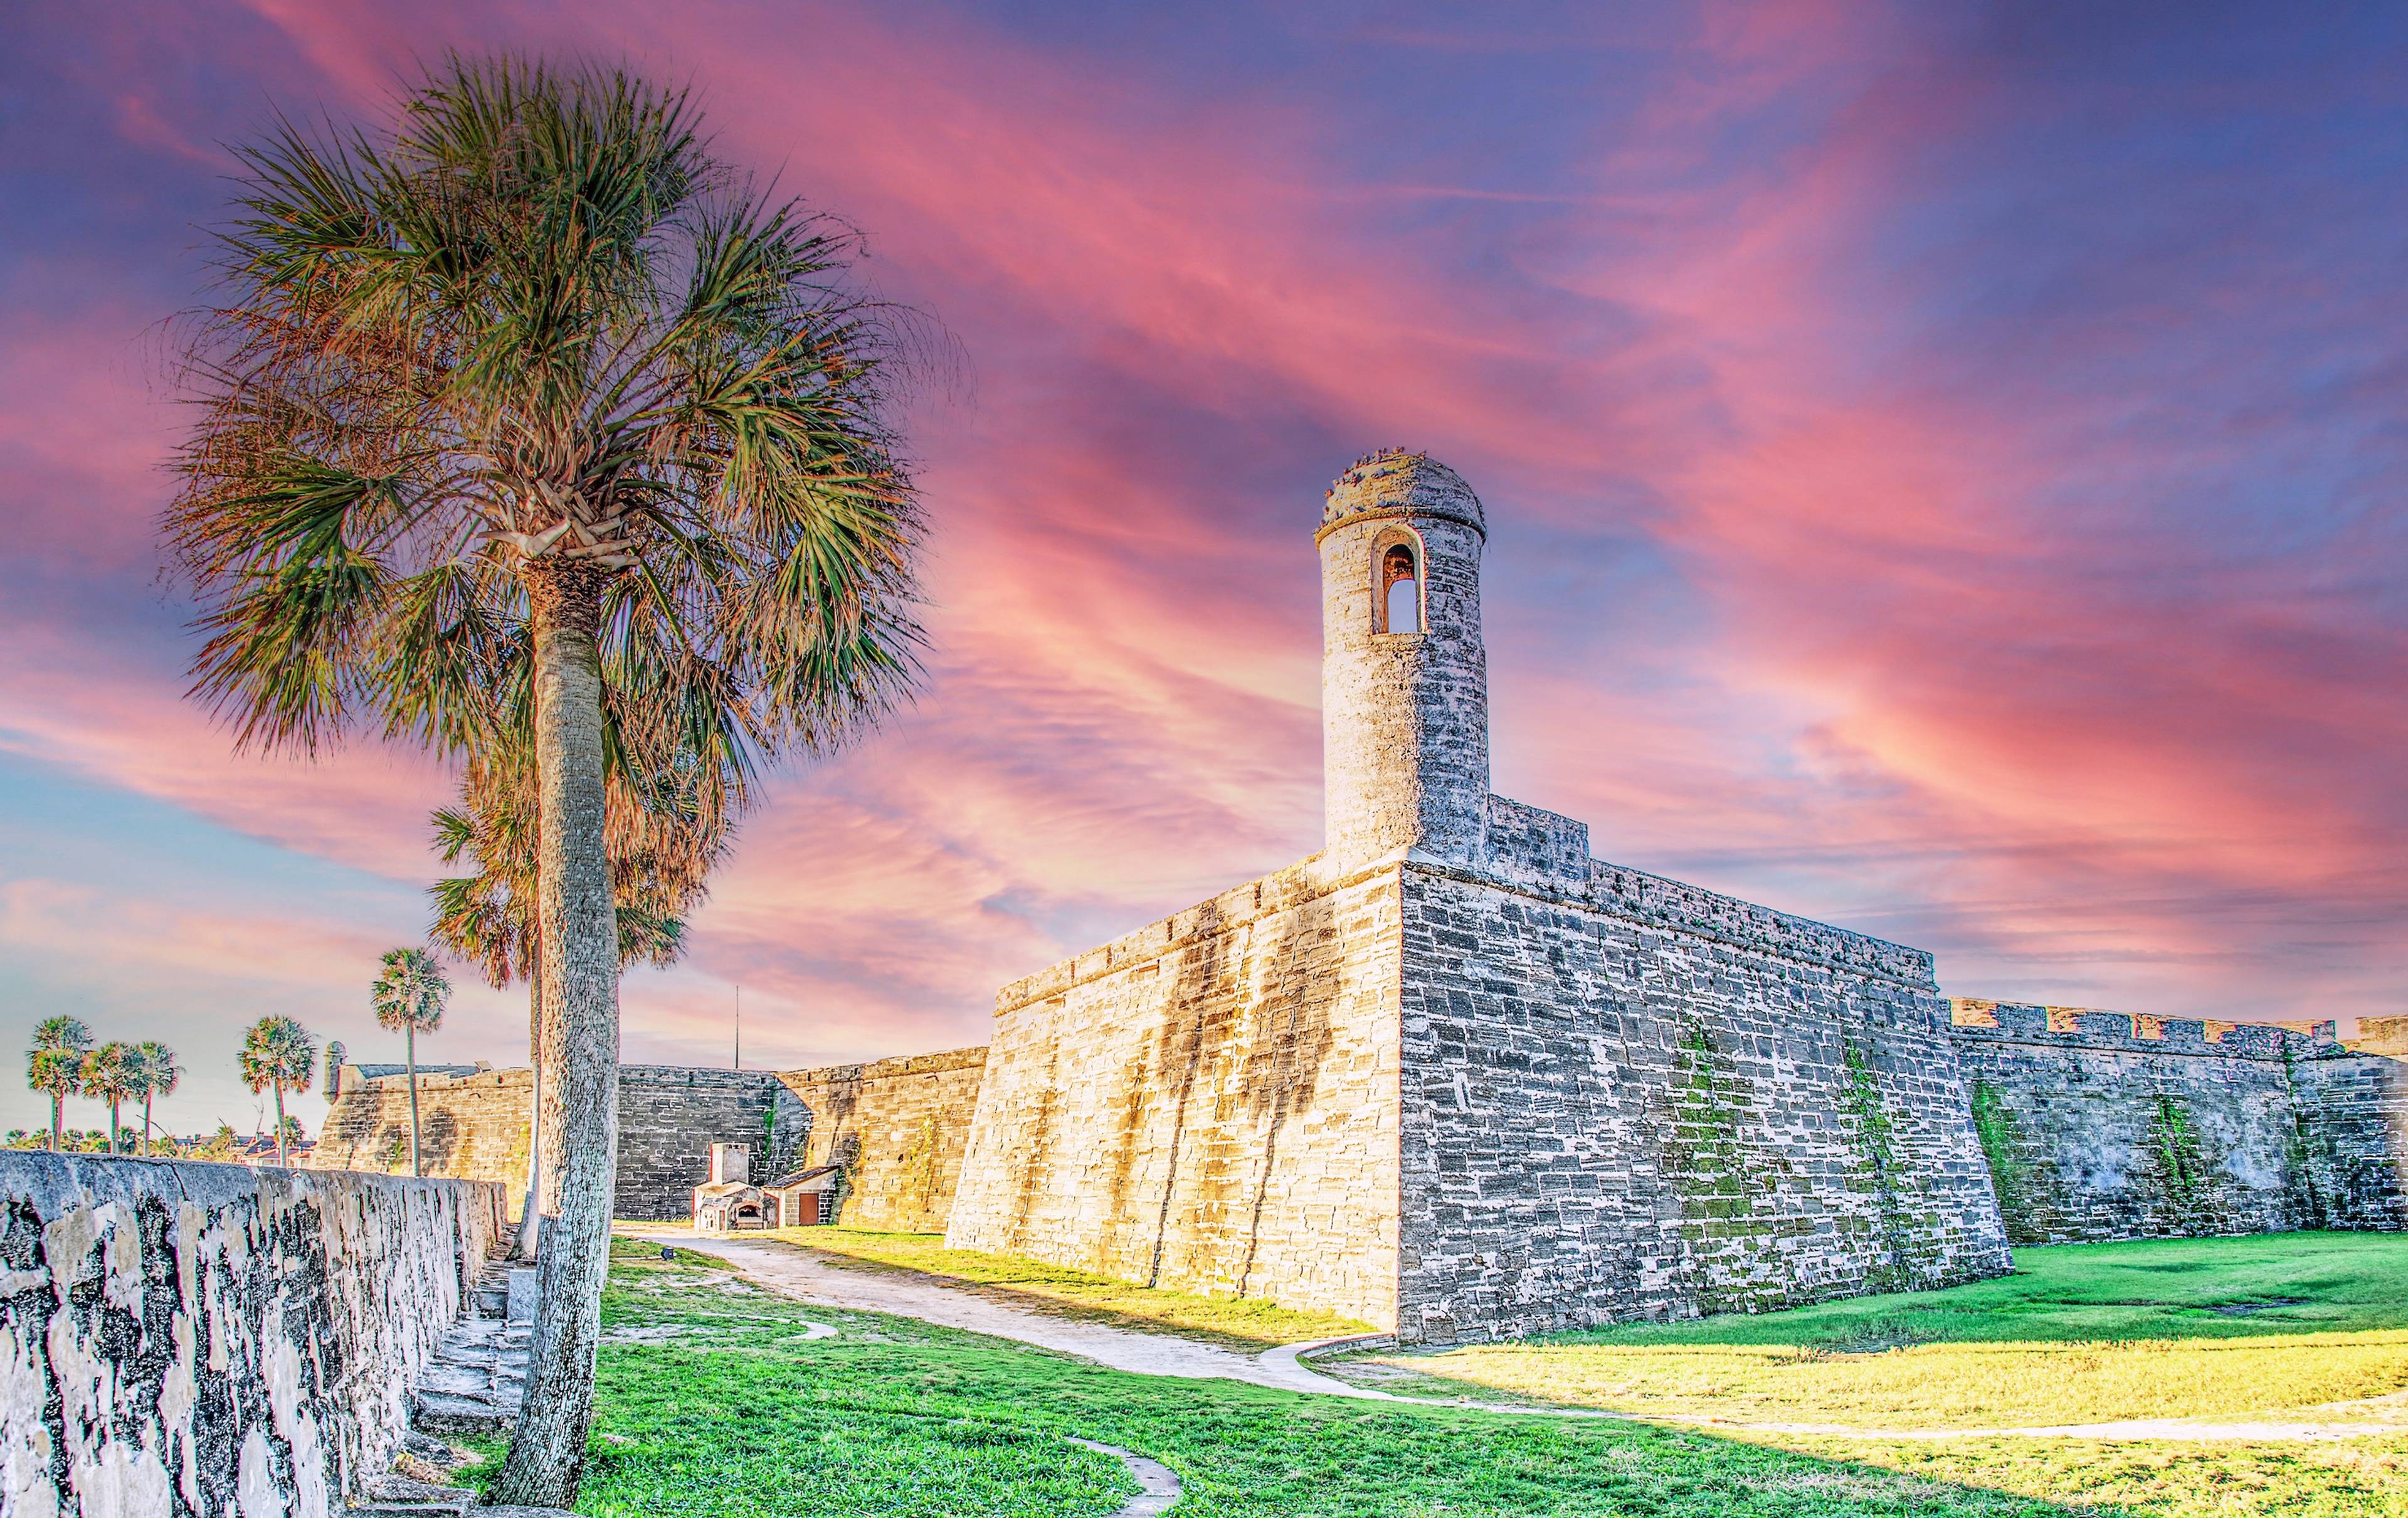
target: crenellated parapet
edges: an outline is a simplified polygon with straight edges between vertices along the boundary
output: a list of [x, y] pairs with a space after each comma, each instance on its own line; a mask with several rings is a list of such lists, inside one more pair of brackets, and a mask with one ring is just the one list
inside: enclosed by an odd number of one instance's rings
[[1951, 998], [1952, 1024], [1961, 1039], [2035, 1043], [2061, 1048], [2146, 1053], [2185, 1053], [2262, 1060], [2342, 1058], [2354, 1052], [2335, 1035], [2335, 1024], [2329, 1019], [2300, 1026], [2172, 1018], [2078, 1007], [1998, 1002], [1972, 998]]
[[2324, 1228], [2397, 1228], [2408, 1223], [2408, 1063], [2353, 1049], [2336, 1039], [2331, 1021], [2283, 1026], [1959, 998], [1951, 1003], [1951, 1036], [1968, 1085], [1970, 1108], [2012, 1241], [2047, 1243]]

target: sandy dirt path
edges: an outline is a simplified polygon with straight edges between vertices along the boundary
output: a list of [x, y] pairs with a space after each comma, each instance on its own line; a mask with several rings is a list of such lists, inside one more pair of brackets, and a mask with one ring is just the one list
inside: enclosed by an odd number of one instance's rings
[[905, 1317], [1078, 1355], [1111, 1368], [1138, 1374], [1192, 1379], [1226, 1379], [1288, 1391], [1391, 1401], [1387, 1394], [1355, 1388], [1296, 1364], [1293, 1345], [1259, 1357], [1180, 1337], [1086, 1322], [1001, 1303], [972, 1290], [879, 1270], [838, 1268], [804, 1249], [778, 1241], [695, 1235], [688, 1229], [645, 1229], [640, 1236], [730, 1260], [764, 1284], [808, 1302]]
[[[1142, 1375], [1227, 1380], [1297, 1393], [1512, 1414], [1685, 1426], [1706, 1431], [1825, 1436], [1873, 1440], [1948, 1440], [1987, 1438], [2037, 1438], [2119, 1442], [2326, 1441], [2404, 1434], [2408, 1424], [2386, 1422], [2329, 1423], [2305, 1419], [2232, 1421], [2140, 1419], [2081, 1424], [1983, 1428], [1887, 1428], [1793, 1422], [1750, 1423], [1684, 1414], [1638, 1415], [1593, 1409], [1548, 1408], [1403, 1397], [1349, 1383], [1311, 1368], [1299, 1358], [1351, 1339], [1280, 1346], [1254, 1356], [1168, 1335], [1088, 1323], [1000, 1303], [969, 1289], [887, 1272], [836, 1267], [799, 1246], [666, 1227], [643, 1230], [643, 1236], [720, 1256], [738, 1265], [763, 1283], [804, 1301], [906, 1317], [1078, 1355], [1111, 1368]], [[2362, 1406], [2390, 1403], [2382, 1397]]]

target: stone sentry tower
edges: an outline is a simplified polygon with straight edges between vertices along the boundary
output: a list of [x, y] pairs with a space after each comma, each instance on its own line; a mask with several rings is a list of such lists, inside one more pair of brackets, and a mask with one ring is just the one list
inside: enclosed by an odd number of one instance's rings
[[1481, 501], [1458, 474], [1425, 455], [1392, 448], [1365, 456], [1340, 476], [1327, 492], [1317, 539], [1323, 581], [1326, 855], [1334, 865], [1355, 866], [1404, 850], [1420, 859], [1469, 865], [1483, 859], [1490, 777], [1485, 660], [1481, 624], [1480, 572], [1486, 526]]
[[1797, 1304], [1873, 1289], [1941, 1286], [2005, 1270], [2004, 1235], [1928, 954], [1593, 859], [1581, 821], [1491, 792], [1481, 581], [1485, 510], [1461, 477], [1422, 454], [1389, 449], [1358, 460], [1327, 491], [1315, 538], [1323, 575], [1326, 838], [1322, 851], [1003, 987], [947, 1235], [950, 1245], [1044, 1260], [1146, 1283], [1342, 1312], [1424, 1344]]

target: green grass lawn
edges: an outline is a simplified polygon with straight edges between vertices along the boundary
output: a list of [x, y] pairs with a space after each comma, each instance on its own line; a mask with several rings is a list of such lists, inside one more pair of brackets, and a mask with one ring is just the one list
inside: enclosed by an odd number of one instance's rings
[[908, 1271], [977, 1288], [999, 1298], [1025, 1298], [1025, 1304], [1064, 1315], [1143, 1329], [1166, 1329], [1244, 1351], [1370, 1331], [1369, 1324], [1332, 1313], [1284, 1308], [1264, 1301], [1209, 1297], [1140, 1286], [1088, 1272], [1025, 1259], [944, 1248], [942, 1235], [879, 1232], [827, 1226], [774, 1230], [765, 1235], [829, 1254], [833, 1263]]
[[[580, 1511], [655, 1518], [915, 1514], [935, 1518], [1105, 1515], [1134, 1491], [1114, 1461], [1064, 1442], [1071, 1434], [1128, 1447], [1169, 1464], [1188, 1485], [1177, 1518], [1444, 1518], [1615, 1514], [1641, 1518], [2016, 1518], [2100, 1513], [2186, 1518], [2251, 1512], [2313, 1518], [2408, 1513], [2408, 1439], [2372, 1438], [2330, 1445], [2125, 1446], [1975, 1438], [1939, 1446], [1813, 1438], [1743, 1441], [1650, 1426], [1303, 1397], [1230, 1383], [1132, 1377], [1053, 1354], [893, 1318], [801, 1305], [690, 1255], [665, 1265], [653, 1243], [619, 1250], [605, 1307], [594, 1456]], [[835, 1337], [806, 1339], [811, 1321], [838, 1327]]]
[[2408, 1236], [2313, 1234], [2018, 1250], [2014, 1276], [1946, 1291], [1864, 1297], [1760, 1316], [1727, 1316], [1419, 1354], [1351, 1355], [1326, 1367], [1414, 1395], [1507, 1395], [1644, 1413], [1702, 1414], [1741, 1422], [1811, 1422], [1866, 1427], [1991, 1427], [2159, 1417], [2285, 1415], [2322, 1404], [2382, 1396], [2408, 1388]]

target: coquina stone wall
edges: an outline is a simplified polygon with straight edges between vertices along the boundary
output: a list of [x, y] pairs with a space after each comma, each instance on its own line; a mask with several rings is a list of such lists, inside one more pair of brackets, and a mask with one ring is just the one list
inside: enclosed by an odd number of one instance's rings
[[1968, 1000], [1955, 1003], [1953, 1034], [1972, 1114], [2013, 1242], [2031, 1244], [2154, 1236], [2210, 1236], [2309, 1228], [2398, 1228], [2408, 1225], [2408, 1063], [2344, 1048], [2330, 1037], [2264, 1027]]
[[4, 1151], [0, 1163], [0, 1511], [14, 1518], [74, 1514], [329, 1518], [361, 1480], [384, 1469], [407, 1424], [406, 1389], [451, 1326], [501, 1223], [500, 1189], [489, 1185], [294, 1170]]
[[2004, 1271], [2005, 1243], [1927, 955], [1590, 860], [1579, 824], [1499, 800], [1488, 818], [1493, 864], [1482, 873], [1413, 858], [1337, 876], [1317, 858], [1005, 989], [949, 1243], [1091, 1268], [1125, 1279], [1339, 1310], [1426, 1343], [1632, 1319], [1780, 1307], [1857, 1291], [1932, 1287]]
[[2352, 1048], [2361, 1052], [2408, 1058], [2408, 1017], [2367, 1018], [2359, 1019], [2358, 1035], [2351, 1044]]
[[983, 1047], [857, 1064], [784, 1072], [777, 1077], [809, 1113], [808, 1139], [790, 1163], [796, 1166], [842, 1165], [845, 1173], [834, 1221], [853, 1227], [916, 1232], [941, 1232], [948, 1224], [984, 1071], [988, 1050]]
[[1138, 1281], [1330, 1309], [1387, 1326], [1396, 1302], [1398, 900], [1394, 869], [1334, 877], [1314, 860], [1266, 877], [1004, 989], [947, 1241], [954, 1247], [1035, 1257]]
[[[501, 1182], [514, 1214], [526, 1180], [531, 1072], [520, 1067], [455, 1076], [419, 1076], [423, 1157], [428, 1175]], [[404, 1077], [364, 1078], [347, 1067], [330, 1105], [328, 1116], [308, 1163], [314, 1168], [409, 1174], [408, 1094]]]
[[1479, 873], [1416, 860], [1403, 866], [1400, 1338], [1434, 1342], [1730, 1310], [1760, 1311], [1864, 1291], [1927, 1289], [2003, 1272], [2004, 1236], [1971, 1128], [1928, 955], [1626, 869], [1590, 862], [1582, 824], [1494, 797], [1489, 867]]
[[[757, 1164], [781, 1165], [803, 1145], [809, 1117], [777, 1076], [768, 1072], [627, 1064], [621, 1071], [619, 1151], [614, 1213], [622, 1218], [669, 1221], [689, 1217], [692, 1190], [707, 1178], [709, 1147], [715, 1142], [747, 1144]], [[423, 1161], [429, 1175], [500, 1181], [514, 1215], [525, 1185], [532, 1072], [521, 1067], [462, 1077], [420, 1077]], [[408, 1172], [409, 1104], [406, 1078], [383, 1077], [364, 1081], [347, 1079], [335, 1099], [310, 1164], [319, 1168]]]
[[2300, 1117], [2305, 1217], [2320, 1227], [2396, 1231], [2408, 1228], [2408, 1058], [2327, 1048], [2288, 1063], [2295, 1111]]

